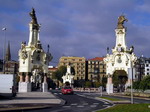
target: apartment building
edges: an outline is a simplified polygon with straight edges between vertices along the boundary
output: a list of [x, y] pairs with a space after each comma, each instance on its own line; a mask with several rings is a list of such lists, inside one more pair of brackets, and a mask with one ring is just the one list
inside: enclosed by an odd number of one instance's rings
[[105, 66], [103, 59], [105, 58], [101, 57], [94, 57], [96, 58], [88, 59], [87, 62], [87, 72], [88, 80], [92, 81], [93, 82], [101, 82], [103, 77], [105, 77], [106, 73], [106, 64]]
[[70, 66], [73, 67], [75, 71], [74, 78], [74, 80], [78, 80], [82, 79], [85, 80], [86, 69], [85, 64], [86, 60], [85, 57], [76, 57], [70, 56], [66, 57], [64, 56], [60, 58], [59, 61], [59, 65], [58, 63], [59, 68], [61, 66], [67, 66], [68, 64], [72, 65]]

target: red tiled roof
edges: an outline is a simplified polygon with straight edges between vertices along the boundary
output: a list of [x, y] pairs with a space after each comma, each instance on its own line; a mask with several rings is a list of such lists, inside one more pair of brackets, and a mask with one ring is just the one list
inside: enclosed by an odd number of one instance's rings
[[88, 61], [103, 61], [104, 57], [94, 57], [96, 58], [88, 59]]

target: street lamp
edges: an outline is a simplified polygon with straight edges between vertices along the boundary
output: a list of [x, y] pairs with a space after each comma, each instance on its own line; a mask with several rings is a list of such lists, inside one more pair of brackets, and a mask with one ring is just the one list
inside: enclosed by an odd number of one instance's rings
[[2, 28], [2, 30], [4, 33], [4, 44], [3, 48], [4, 46], [3, 51], [3, 72], [5, 75], [5, 49], [6, 37], [6, 28]]
[[133, 95], [133, 63], [131, 61], [131, 104], [135, 103], [134, 102]]

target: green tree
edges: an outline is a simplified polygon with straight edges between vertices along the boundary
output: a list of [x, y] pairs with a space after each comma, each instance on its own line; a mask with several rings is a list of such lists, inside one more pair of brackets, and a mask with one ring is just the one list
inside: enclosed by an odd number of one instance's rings
[[71, 67], [71, 72], [74, 76], [75, 75], [75, 71], [74, 67]]
[[133, 82], [133, 88], [137, 90], [140, 89], [140, 81], [137, 81]]
[[150, 89], [150, 76], [145, 76], [147, 77], [144, 77], [142, 81], [140, 83], [140, 89], [143, 91], [147, 90], [145, 89]]
[[103, 75], [102, 80], [102, 86], [105, 87], [106, 87], [107, 81], [107, 77], [104, 77]]
[[102, 84], [99, 82], [95, 82], [95, 87], [97, 88], [101, 86]]
[[85, 83], [85, 87], [91, 87], [91, 82], [90, 81], [86, 81]]
[[66, 74], [67, 69], [66, 66], [60, 66], [57, 71], [53, 72], [53, 78], [54, 78], [62, 82], [62, 76]]

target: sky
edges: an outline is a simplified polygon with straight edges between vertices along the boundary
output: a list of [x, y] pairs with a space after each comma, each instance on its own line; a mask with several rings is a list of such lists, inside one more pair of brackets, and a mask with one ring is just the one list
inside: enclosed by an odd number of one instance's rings
[[128, 22], [125, 22], [124, 26], [127, 27], [126, 41], [128, 48], [133, 45], [135, 49], [135, 53], [138, 57], [142, 55], [146, 57], [150, 57], [150, 49], [149, 45], [150, 41], [150, 0], [0, 0], [0, 28], [7, 28], [7, 30], [5, 31], [0, 30], [0, 59], [4, 58], [3, 57], [4, 42], [6, 39], [6, 46], [9, 40], [10, 41], [12, 60], [18, 61], [18, 52], [21, 47], [21, 42], [25, 40], [28, 44], [29, 36], [29, 23], [31, 20], [29, 13], [33, 7], [35, 9], [38, 22], [41, 26], [40, 31], [40, 40], [45, 51], [47, 51], [47, 45], [50, 44], [50, 51], [54, 59], [50, 63], [50, 65], [57, 65], [58, 61], [61, 56], [73, 56], [84, 57], [88, 59], [96, 57], [101, 57], [106, 55], [106, 48], [109, 47], [110, 49], [115, 46], [116, 37], [115, 34], [115, 29], [117, 25], [117, 21], [119, 16], [123, 14], [128, 20]]

